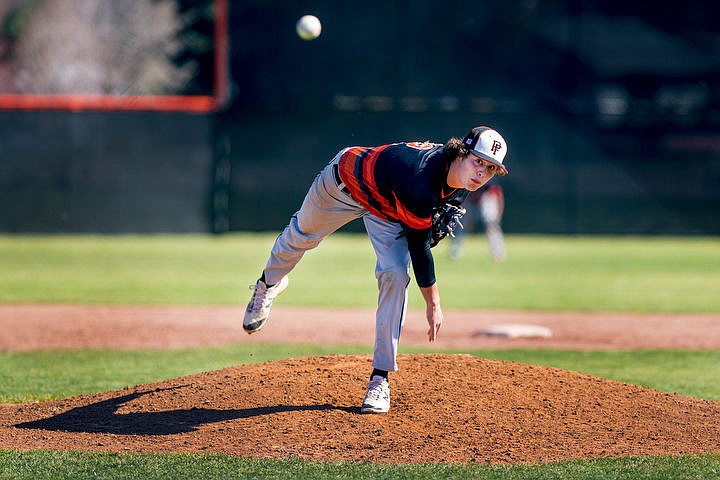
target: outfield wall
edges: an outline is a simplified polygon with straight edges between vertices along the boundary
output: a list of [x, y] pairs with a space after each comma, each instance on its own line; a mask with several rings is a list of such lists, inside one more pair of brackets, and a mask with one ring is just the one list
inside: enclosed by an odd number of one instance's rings
[[[349, 145], [369, 145], [402, 140], [430, 140], [440, 142], [459, 134], [478, 117], [474, 112], [434, 113], [346, 111], [286, 112], [286, 114], [246, 113], [220, 116], [153, 112], [117, 113], [79, 112], [0, 112], [0, 231], [18, 233], [34, 232], [67, 233], [279, 231], [299, 206], [312, 179], [340, 148]], [[647, 137], [583, 127], [583, 118], [566, 119], [540, 112], [488, 114], [482, 117], [505, 133], [511, 149], [507, 161], [511, 174], [501, 180], [506, 192], [505, 229], [511, 233], [595, 234], [720, 234], [720, 157], [712, 151], [713, 136], [680, 132]], [[362, 230], [360, 222], [347, 230]]]
[[6, 232], [118, 233], [123, 232], [193, 232], [209, 230], [209, 208], [210, 174], [212, 167], [212, 116], [175, 113], [108, 113], [53, 111], [49, 112], [22, 112], [0, 111], [0, 230]]

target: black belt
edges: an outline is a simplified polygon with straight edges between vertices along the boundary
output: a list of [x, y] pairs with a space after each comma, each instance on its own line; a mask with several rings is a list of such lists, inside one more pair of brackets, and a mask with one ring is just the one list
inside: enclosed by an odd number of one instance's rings
[[348, 195], [350, 195], [350, 193], [347, 187], [342, 180], [339, 174], [339, 168], [337, 163], [336, 163], [332, 165], [332, 166], [334, 177], [338, 187], [342, 192]]

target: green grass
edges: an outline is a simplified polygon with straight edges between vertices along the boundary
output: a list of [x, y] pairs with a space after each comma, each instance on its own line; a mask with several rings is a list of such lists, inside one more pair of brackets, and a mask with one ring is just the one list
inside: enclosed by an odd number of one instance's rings
[[[569, 237], [509, 236], [507, 240], [509, 258], [501, 265], [490, 261], [483, 236], [469, 236], [462, 261], [449, 261], [446, 241], [434, 250], [444, 308], [477, 309], [657, 312], [720, 312], [720, 238], [632, 237]], [[0, 303], [220, 304], [244, 304], [248, 297], [247, 287], [257, 279], [275, 238], [274, 234], [260, 234], [149, 236], [0, 236]], [[374, 254], [364, 234], [335, 234], [305, 257], [291, 275], [291, 285], [280, 301], [287, 306], [373, 307], [376, 301]], [[416, 288], [410, 288], [410, 308], [422, 306], [422, 302]]]
[[333, 463], [252, 459], [213, 455], [172, 454], [168, 455], [36, 451], [23, 453], [0, 450], [0, 479], [103, 479], [160, 479], [165, 480], [194, 478], [211, 479], [269, 478], [276, 479], [359, 479], [363, 478], [424, 479], [564, 479], [590, 478], [603, 480], [624, 479], [630, 480], [653, 479], [707, 479], [720, 477], [720, 455], [637, 457], [622, 459], [602, 459], [560, 462], [543, 465], [491, 466], [473, 465], [389, 465], [343, 462]]

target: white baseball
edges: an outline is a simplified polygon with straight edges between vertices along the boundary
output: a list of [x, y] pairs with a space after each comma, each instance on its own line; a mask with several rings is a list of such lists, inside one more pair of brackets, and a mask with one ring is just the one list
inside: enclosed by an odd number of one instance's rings
[[322, 26], [320, 21], [315, 15], [304, 15], [296, 22], [296, 31], [299, 37], [305, 40], [312, 40], [317, 38], [321, 34]]

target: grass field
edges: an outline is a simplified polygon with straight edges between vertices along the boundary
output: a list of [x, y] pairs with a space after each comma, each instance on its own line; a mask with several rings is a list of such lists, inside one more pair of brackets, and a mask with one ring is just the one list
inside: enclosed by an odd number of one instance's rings
[[[482, 237], [471, 238], [461, 262], [449, 261], [442, 245], [435, 252], [445, 308], [660, 312], [720, 312], [720, 241], [716, 238], [610, 238], [522, 237], [508, 238], [509, 260], [501, 265], [489, 261]], [[247, 286], [256, 279], [275, 235], [244, 234], [217, 237], [199, 236], [127, 236], [105, 237], [67, 236], [0, 236], [0, 303], [235, 304], [246, 302]], [[356, 463], [313, 463], [289, 459], [281, 461], [236, 458], [217, 455], [144, 455], [0, 451], [0, 478], [520, 478], [720, 478], [720, 455], [584, 460], [545, 465], [493, 467], [477, 465], [383, 465]], [[327, 353], [369, 353], [371, 347], [302, 347], [290, 345], [265, 345], [261, 347], [238, 346], [166, 351], [65, 351], [0, 353], [0, 403], [60, 398], [81, 393], [103, 391], [248, 362]], [[720, 400], [720, 351], [690, 351], [589, 352], [514, 350], [472, 352], [483, 357], [553, 366], [707, 399]], [[293, 287], [282, 297], [285, 305], [372, 306], [375, 300], [372, 251], [363, 235], [336, 235], [306, 257], [293, 275]], [[317, 285], [344, 285], [344, 289], [317, 288]], [[417, 295], [411, 301], [420, 306]]]
[[466, 465], [386, 465], [362, 463], [324, 463], [295, 460], [261, 460], [202, 454], [143, 455], [139, 454], [106, 454], [75, 452], [54, 452], [40, 451], [27, 454], [0, 450], [0, 478], [45, 479], [49, 480], [90, 478], [162, 480], [183, 479], [238, 479], [257, 478], [313, 480], [320, 479], [459, 479], [505, 479], [528, 480], [560, 479], [637, 480], [674, 479], [692, 479], [703, 480], [717, 478], [720, 473], [720, 455], [627, 458], [623, 459], [602, 459], [562, 462], [544, 465], [492, 466]]
[[[555, 237], [517, 236], [507, 238], [509, 259], [500, 265], [492, 262], [487, 254], [483, 236], [469, 238], [462, 261], [448, 260], [446, 241], [435, 249], [438, 276], [445, 308], [480, 309], [663, 312], [720, 312], [720, 238], [617, 237]], [[235, 304], [247, 302], [248, 288], [259, 275], [276, 235], [268, 234], [241, 234], [220, 236], [123, 236], [101, 237], [75, 236], [0, 236], [0, 303], [24, 302], [147, 304]], [[358, 307], [373, 307], [375, 303], [374, 255], [365, 235], [337, 234], [328, 238], [317, 250], [308, 253], [292, 274], [293, 285], [283, 296], [283, 305]], [[411, 306], [422, 304], [417, 289], [411, 289]]]

